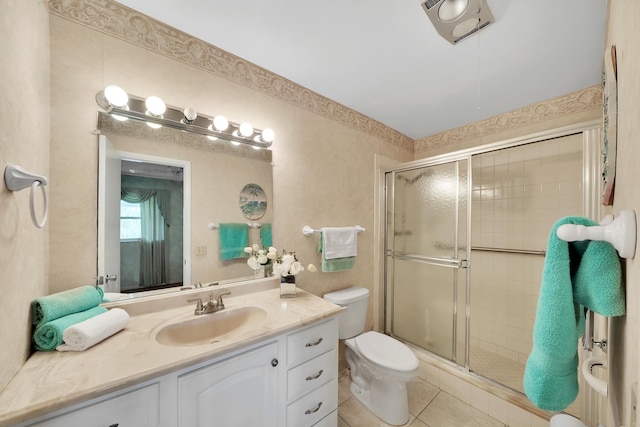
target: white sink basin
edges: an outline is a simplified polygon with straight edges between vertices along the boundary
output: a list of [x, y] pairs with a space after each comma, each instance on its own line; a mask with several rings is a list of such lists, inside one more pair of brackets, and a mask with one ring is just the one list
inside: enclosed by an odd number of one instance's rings
[[193, 316], [186, 320], [174, 322], [161, 327], [155, 335], [155, 340], [161, 344], [171, 346], [185, 346], [204, 345], [222, 341], [227, 335], [245, 332], [261, 326], [267, 320], [267, 312], [261, 308], [252, 306], [233, 309], [225, 309], [215, 313]]

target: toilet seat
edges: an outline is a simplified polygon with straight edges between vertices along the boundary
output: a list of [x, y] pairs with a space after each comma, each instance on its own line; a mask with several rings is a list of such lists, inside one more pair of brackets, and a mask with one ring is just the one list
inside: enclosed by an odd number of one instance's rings
[[370, 331], [356, 337], [354, 341], [361, 355], [373, 363], [392, 371], [403, 372], [409, 372], [417, 370], [419, 366], [418, 360], [414, 353], [405, 345], [393, 338], [375, 331]]

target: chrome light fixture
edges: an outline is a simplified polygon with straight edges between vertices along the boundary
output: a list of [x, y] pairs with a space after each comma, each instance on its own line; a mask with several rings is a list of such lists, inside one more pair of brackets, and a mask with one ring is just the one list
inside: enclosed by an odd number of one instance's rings
[[219, 139], [230, 142], [236, 145], [245, 144], [257, 149], [270, 147], [275, 137], [273, 130], [269, 129], [260, 130], [245, 122], [241, 123], [230, 122], [223, 116], [210, 117], [196, 112], [194, 108], [188, 107], [183, 109], [167, 105], [157, 95], [145, 99], [128, 94], [122, 89], [116, 86], [109, 86], [96, 94], [96, 103], [105, 111], [118, 120], [131, 119], [147, 123], [150, 127], [157, 128], [163, 126], [204, 136], [211, 140]]
[[495, 21], [495, 20], [485, 0], [427, 0], [420, 4], [427, 15], [440, 35], [454, 45], [483, 29]]

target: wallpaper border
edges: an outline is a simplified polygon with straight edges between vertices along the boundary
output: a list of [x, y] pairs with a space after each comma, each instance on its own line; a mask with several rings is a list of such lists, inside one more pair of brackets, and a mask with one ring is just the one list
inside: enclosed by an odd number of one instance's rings
[[49, 12], [92, 29], [198, 68], [278, 99], [305, 110], [367, 133], [405, 151], [413, 153], [413, 139], [377, 121], [239, 57], [111, 0], [48, 0]]

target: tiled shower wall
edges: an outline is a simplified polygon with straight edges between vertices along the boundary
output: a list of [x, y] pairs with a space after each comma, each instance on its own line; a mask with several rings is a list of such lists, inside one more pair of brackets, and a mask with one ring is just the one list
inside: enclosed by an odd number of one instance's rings
[[473, 156], [472, 163], [472, 228], [471, 287], [471, 350], [470, 366], [474, 367], [473, 348], [477, 347], [524, 364], [531, 349], [533, 328], [544, 257], [540, 255], [511, 254], [473, 250], [474, 247], [515, 249], [546, 251], [549, 230], [560, 217], [583, 214], [582, 133], [569, 136]]

